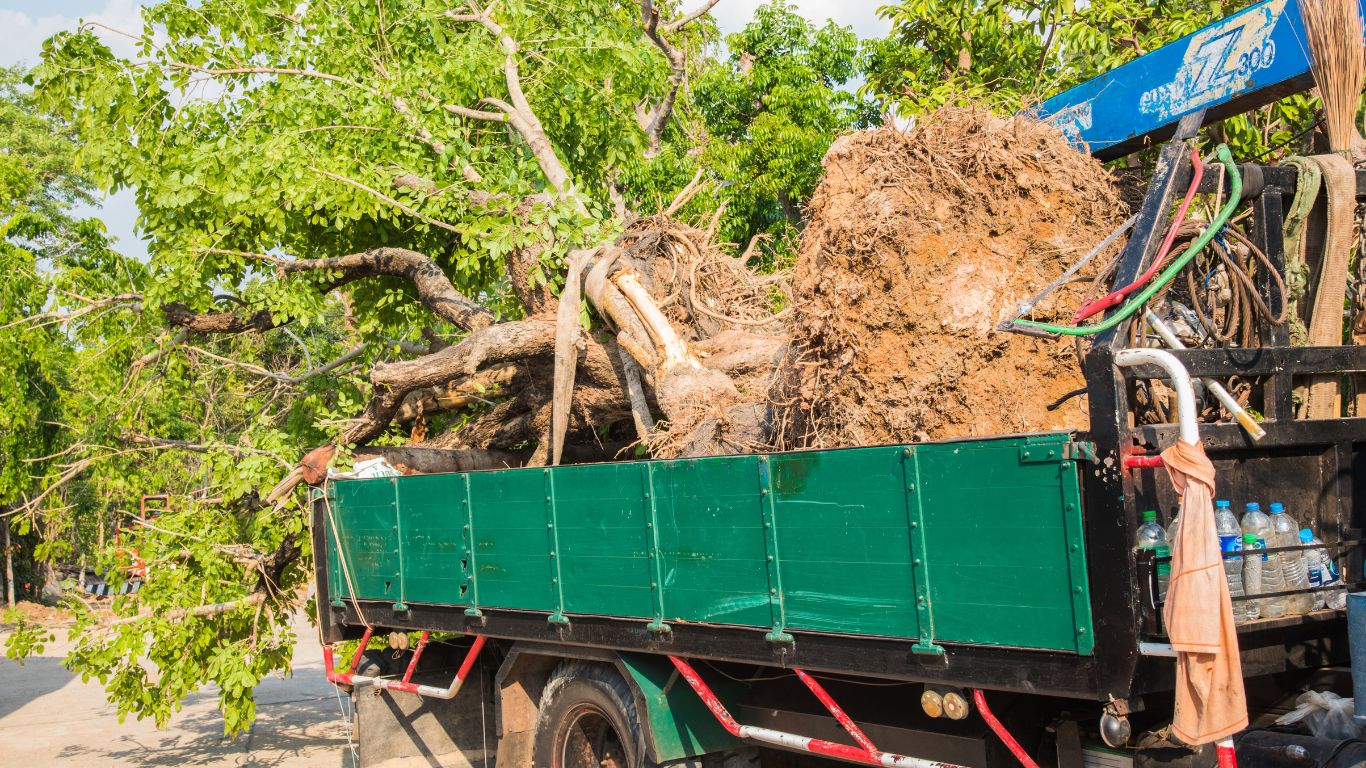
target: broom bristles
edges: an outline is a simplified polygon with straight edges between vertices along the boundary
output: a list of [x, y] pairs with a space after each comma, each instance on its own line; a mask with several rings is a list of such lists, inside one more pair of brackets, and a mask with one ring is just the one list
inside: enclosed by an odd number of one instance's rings
[[1350, 152], [1357, 134], [1355, 119], [1366, 73], [1366, 49], [1363, 45], [1363, 23], [1357, 0], [1297, 0], [1312, 58], [1311, 68], [1322, 104], [1324, 121], [1331, 149], [1335, 152]]

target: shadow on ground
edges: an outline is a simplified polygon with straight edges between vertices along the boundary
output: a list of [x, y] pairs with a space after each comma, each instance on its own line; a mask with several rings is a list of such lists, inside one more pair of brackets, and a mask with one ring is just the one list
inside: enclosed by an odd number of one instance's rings
[[179, 766], [241, 766], [251, 768], [283, 768], [287, 766], [351, 766], [347, 756], [347, 739], [339, 721], [336, 728], [319, 729], [320, 721], [338, 720], [337, 702], [313, 698], [264, 703], [256, 721], [248, 732], [232, 738], [223, 735], [223, 719], [216, 709], [199, 705], [212, 703], [195, 699], [213, 699], [213, 694], [199, 694], [185, 703], [196, 712], [177, 717], [172, 729], [155, 733], [152, 739], [141, 738], [142, 734], [126, 734], [103, 744], [71, 743], [56, 755], [60, 760], [91, 765], [113, 765], [152, 768]]
[[62, 664], [61, 658], [41, 656], [27, 659], [21, 664], [0, 657], [0, 680], [5, 681], [0, 694], [0, 721], [30, 701], [58, 690], [70, 682], [71, 674]]

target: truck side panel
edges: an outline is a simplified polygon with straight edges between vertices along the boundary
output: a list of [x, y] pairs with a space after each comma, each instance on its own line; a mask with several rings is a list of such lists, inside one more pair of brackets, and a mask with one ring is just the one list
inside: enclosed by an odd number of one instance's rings
[[579, 616], [612, 617], [661, 625], [685, 623], [753, 628], [782, 643], [791, 630], [918, 640], [918, 651], [936, 651], [939, 643], [1005, 646], [1089, 654], [1093, 648], [1077, 469], [1069, 435], [1049, 434], [903, 446], [495, 471], [333, 482], [329, 489], [327, 556], [333, 606], [346, 596], [404, 606], [415, 604], [541, 612], [556, 624]]

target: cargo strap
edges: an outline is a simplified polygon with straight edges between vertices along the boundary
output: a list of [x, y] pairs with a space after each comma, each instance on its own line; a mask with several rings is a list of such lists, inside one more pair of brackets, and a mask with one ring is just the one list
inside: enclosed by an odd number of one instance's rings
[[1297, 347], [1308, 344], [1308, 336], [1299, 305], [1308, 290], [1309, 272], [1305, 257], [1306, 231], [1309, 217], [1321, 188], [1322, 177], [1318, 164], [1306, 157], [1291, 156], [1283, 159], [1282, 164], [1294, 168], [1297, 172], [1296, 192], [1286, 213], [1284, 224], [1286, 300], [1288, 310], [1289, 328], [1291, 343]]
[[[1348, 160], [1338, 154], [1314, 155], [1311, 159], [1320, 168], [1327, 191], [1327, 223], [1323, 257], [1319, 267], [1319, 275], [1309, 322], [1308, 341], [1314, 346], [1341, 346], [1343, 337], [1343, 308], [1345, 300], [1356, 202], [1356, 184], [1354, 168]], [[1334, 418], [1340, 413], [1337, 374], [1310, 376], [1307, 416], [1312, 419]]]

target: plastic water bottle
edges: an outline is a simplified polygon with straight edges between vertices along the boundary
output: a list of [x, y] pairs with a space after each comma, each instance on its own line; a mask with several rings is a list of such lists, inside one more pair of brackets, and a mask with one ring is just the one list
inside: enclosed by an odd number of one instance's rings
[[[1307, 578], [1311, 587], [1330, 587], [1341, 583], [1341, 578], [1335, 562], [1326, 549], [1322, 546], [1323, 542], [1313, 535], [1311, 530], [1306, 528], [1300, 531], [1300, 541], [1304, 544], [1319, 545], [1312, 549], [1306, 550], [1305, 555]], [[1345, 608], [1346, 589], [1338, 589], [1330, 592], [1315, 592], [1314, 609], [1320, 609], [1326, 606], [1338, 610]]]
[[[1252, 553], [1258, 548], [1258, 538], [1253, 534], [1244, 534], [1243, 539], [1243, 550], [1245, 554], [1242, 573], [1244, 590], [1246, 595], [1255, 595], [1264, 591], [1262, 584], [1263, 563], [1261, 558]], [[1245, 620], [1255, 620], [1261, 616], [1261, 600], [1255, 600], [1243, 601], [1248, 606], [1245, 612]]]
[[1178, 517], [1179, 509], [1173, 509], [1170, 516], [1168, 525], [1166, 529], [1166, 537], [1169, 547], [1174, 545], [1178, 534], [1180, 521]]
[[[1297, 523], [1284, 509], [1284, 505], [1279, 502], [1272, 502], [1269, 506], [1271, 513], [1271, 521], [1275, 536], [1275, 547], [1297, 546], [1300, 544], [1299, 527]], [[1285, 590], [1298, 589], [1308, 589], [1310, 585], [1306, 573], [1303, 551], [1296, 550], [1276, 553], [1280, 559]], [[1308, 613], [1313, 609], [1313, 593], [1304, 593], [1286, 596], [1287, 613], [1293, 615]]]
[[[1216, 531], [1218, 535], [1230, 597], [1239, 597], [1244, 595], [1242, 558], [1238, 556], [1243, 550], [1243, 537], [1238, 519], [1231, 509], [1229, 500], [1215, 500]], [[1253, 601], [1234, 601], [1232, 605], [1235, 623], [1241, 623], [1256, 617], [1249, 614]]]
[[[1250, 534], [1256, 538], [1256, 548], [1264, 550], [1269, 546], [1268, 542], [1275, 542], [1275, 532], [1267, 515], [1262, 512], [1258, 503], [1250, 502], [1245, 505], [1245, 511], [1241, 523], [1241, 528], [1245, 535]], [[1284, 577], [1280, 559], [1277, 555], [1263, 552], [1261, 558], [1260, 588], [1255, 594], [1262, 594], [1284, 591]], [[1285, 596], [1258, 600], [1261, 618], [1277, 618], [1285, 616], [1288, 610]], [[1254, 594], [1248, 587], [1245, 576], [1244, 588], [1250, 594]], [[1245, 550], [1248, 549], [1245, 538]]]
[[[1169, 558], [1170, 552], [1165, 530], [1157, 523], [1157, 514], [1155, 510], [1147, 510], [1142, 513], [1143, 522], [1138, 531], [1138, 548], [1143, 549], [1152, 549], [1157, 558]], [[1165, 600], [1170, 574], [1171, 565], [1169, 560], [1163, 561], [1159, 560], [1156, 564], [1158, 582], [1159, 600]]]

